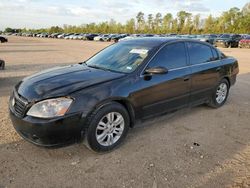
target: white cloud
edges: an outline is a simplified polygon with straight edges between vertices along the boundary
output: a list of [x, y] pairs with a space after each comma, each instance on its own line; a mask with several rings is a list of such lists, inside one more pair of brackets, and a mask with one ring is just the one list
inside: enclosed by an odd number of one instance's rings
[[[125, 0], [95, 0], [97, 1], [89, 0], [61, 0], [60, 2], [48, 0], [0, 0], [0, 30], [8, 26], [17, 27], [34, 27], [32, 28], [47, 27], [53, 25], [73, 24], [77, 24], [79, 25], [85, 23], [107, 21], [112, 18], [120, 22], [124, 22], [129, 19], [136, 16], [139, 11], [143, 11], [145, 13], [145, 17], [149, 14], [155, 14], [159, 12], [163, 14], [163, 15], [169, 12], [175, 15], [178, 11], [183, 10], [196, 14], [207, 15], [211, 13], [216, 13], [213, 3], [216, 4], [217, 0]], [[221, 9], [225, 11], [225, 6]]]

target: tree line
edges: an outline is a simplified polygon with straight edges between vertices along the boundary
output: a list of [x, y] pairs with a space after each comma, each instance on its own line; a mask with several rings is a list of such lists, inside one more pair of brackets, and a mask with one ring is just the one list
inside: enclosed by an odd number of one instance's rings
[[[36, 32], [59, 33], [106, 33], [139, 33], [162, 34], [172, 33], [181, 34], [187, 34], [218, 33], [250, 33], [250, 2], [241, 10], [235, 7], [229, 10], [224, 12], [218, 17], [214, 17], [211, 15], [205, 18], [201, 18], [200, 14], [194, 15], [190, 12], [182, 11], [178, 12], [175, 18], [171, 13], [167, 13], [163, 16], [160, 12], [155, 15], [151, 14], [146, 15], [142, 12], [138, 13], [135, 18], [132, 18], [125, 23], [124, 24], [117, 22], [113, 19], [109, 21], [99, 23], [95, 23], [83, 24], [79, 26], [67, 25], [62, 26], [64, 27], [54, 26], [50, 28], [40, 29], [20, 29], [17, 31], [24, 32]], [[5, 32], [9, 32], [14, 29], [9, 28], [5, 28]]]

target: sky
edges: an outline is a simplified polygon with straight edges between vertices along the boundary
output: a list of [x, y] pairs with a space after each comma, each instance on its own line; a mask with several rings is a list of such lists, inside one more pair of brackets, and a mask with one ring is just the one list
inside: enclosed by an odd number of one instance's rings
[[137, 13], [141, 11], [145, 13], [145, 15], [150, 14], [155, 14], [159, 12], [163, 14], [171, 13], [175, 16], [178, 11], [183, 10], [196, 14], [200, 14], [204, 17], [210, 14], [218, 16], [224, 11], [228, 10], [233, 7], [241, 8], [250, 0], [59, 0], [0, 0], [0, 31], [7, 27], [18, 28], [43, 28], [56, 25], [63, 26], [64, 24], [75, 25], [79, 25], [94, 22], [108, 21], [113, 18], [117, 21], [124, 23], [131, 18], [135, 18]]

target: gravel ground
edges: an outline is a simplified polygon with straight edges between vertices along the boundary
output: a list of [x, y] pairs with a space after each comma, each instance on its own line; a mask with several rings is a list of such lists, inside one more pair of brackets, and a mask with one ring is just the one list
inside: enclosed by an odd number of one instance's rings
[[6, 61], [6, 70], [0, 72], [0, 188], [7, 187], [88, 187], [102, 187], [106, 188], [121, 187], [151, 188], [172, 187], [180, 188], [185, 187], [205, 187], [209, 188], [232, 187], [250, 187], [250, 53], [250, 49], [222, 49], [227, 55], [231, 55], [239, 59], [240, 71], [236, 85], [231, 89], [228, 101], [222, 108], [214, 110], [205, 106], [201, 106], [190, 109], [184, 109], [172, 114], [156, 118], [139, 125], [130, 131], [124, 144], [113, 152], [105, 154], [97, 154], [90, 151], [81, 143], [57, 149], [48, 149], [35, 146], [25, 141], [16, 134], [13, 128], [8, 115], [8, 99], [14, 85], [24, 77], [47, 68], [62, 65], [73, 64], [84, 60], [109, 44], [109, 43], [30, 38], [14, 37], [9, 37], [9, 43], [0, 44], [0, 57]]

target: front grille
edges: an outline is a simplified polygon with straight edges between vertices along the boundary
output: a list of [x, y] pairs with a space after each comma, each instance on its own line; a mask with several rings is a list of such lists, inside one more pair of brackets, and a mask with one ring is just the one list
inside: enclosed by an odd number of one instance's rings
[[14, 104], [13, 106], [14, 112], [15, 112], [17, 116], [22, 117], [25, 115], [28, 103], [27, 100], [22, 97], [15, 92], [14, 93], [14, 97], [13, 95], [14, 100]]

